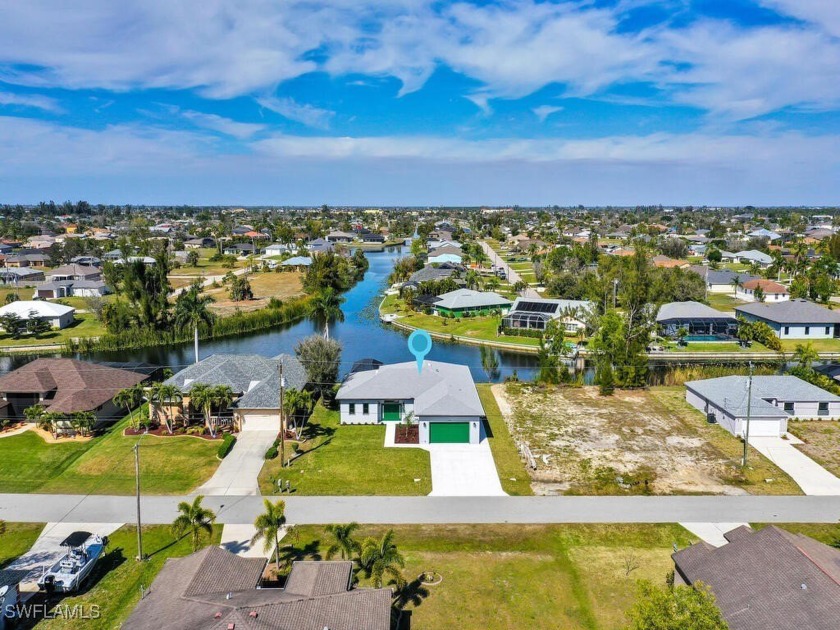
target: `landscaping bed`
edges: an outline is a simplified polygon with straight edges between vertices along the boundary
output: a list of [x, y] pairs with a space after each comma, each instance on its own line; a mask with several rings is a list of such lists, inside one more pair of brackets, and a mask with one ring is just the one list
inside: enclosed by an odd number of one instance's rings
[[410, 426], [399, 426], [395, 427], [395, 444], [419, 444], [419, 425], [412, 425]]
[[[131, 436], [150, 435], [158, 437], [194, 437], [209, 440], [222, 440], [226, 432], [219, 430], [214, 438], [205, 427], [199, 427], [194, 425], [189, 427], [180, 426], [173, 428], [172, 434], [167, 430], [165, 426], [159, 426], [147, 429], [140, 427], [136, 428], [126, 427], [123, 432], [123, 436]], [[201, 431], [196, 431], [196, 429], [201, 429]]]

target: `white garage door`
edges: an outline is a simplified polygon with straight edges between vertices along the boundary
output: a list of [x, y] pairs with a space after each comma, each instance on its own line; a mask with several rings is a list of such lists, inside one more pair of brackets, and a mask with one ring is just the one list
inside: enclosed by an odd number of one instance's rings
[[264, 415], [248, 414], [243, 415], [243, 431], [269, 431], [280, 432], [280, 427], [279, 414], [268, 414]]
[[[749, 431], [750, 437], [779, 437], [781, 434], [781, 420], [773, 419], [760, 420], [756, 419], [751, 419], [749, 426]], [[741, 426], [745, 426], [746, 421], [742, 420], [744, 424]]]

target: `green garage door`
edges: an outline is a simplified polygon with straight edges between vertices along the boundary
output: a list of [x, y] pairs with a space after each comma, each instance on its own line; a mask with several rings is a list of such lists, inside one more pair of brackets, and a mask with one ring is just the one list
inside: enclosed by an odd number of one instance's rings
[[470, 429], [469, 422], [460, 422], [456, 423], [444, 422], [434, 422], [430, 424], [430, 443], [470, 443]]

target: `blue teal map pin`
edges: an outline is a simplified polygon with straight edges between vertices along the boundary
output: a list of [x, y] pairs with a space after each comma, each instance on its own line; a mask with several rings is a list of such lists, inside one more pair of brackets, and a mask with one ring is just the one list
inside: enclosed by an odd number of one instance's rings
[[432, 340], [428, 332], [417, 329], [408, 338], [408, 347], [410, 352], [416, 357], [418, 369], [418, 373], [422, 373], [423, 361], [425, 357], [430, 351], [432, 347]]

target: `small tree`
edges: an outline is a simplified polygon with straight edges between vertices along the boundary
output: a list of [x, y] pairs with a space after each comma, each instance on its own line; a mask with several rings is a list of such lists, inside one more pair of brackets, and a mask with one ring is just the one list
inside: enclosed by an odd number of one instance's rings
[[810, 342], [804, 344], [797, 344], [795, 348], [795, 357], [799, 366], [806, 368], [811, 369], [813, 364], [819, 360], [819, 353], [814, 348], [812, 343]]
[[74, 429], [83, 436], [85, 436], [89, 434], [96, 421], [96, 416], [93, 412], [87, 411], [80, 412], [75, 412], [71, 417], [71, 422]]
[[[133, 387], [125, 388], [119, 391], [113, 398], [113, 403], [117, 406], [126, 409], [126, 415], [133, 416], [133, 410], [141, 404], [144, 396], [142, 387], [134, 386]], [[133, 417], [130, 417], [130, 423], [132, 427], [136, 426]]]
[[337, 383], [342, 347], [339, 342], [316, 334], [303, 339], [295, 348], [296, 355], [306, 369], [308, 381], [325, 397], [331, 393], [333, 385]]
[[194, 250], [190, 250], [186, 255], [186, 262], [189, 266], [193, 267], [197, 267], [199, 260], [199, 256], [198, 252]]
[[251, 545], [255, 544], [258, 540], [262, 539], [264, 544], [264, 551], [269, 551], [273, 544], [275, 561], [277, 570], [280, 571], [280, 557], [279, 548], [280, 534], [286, 522], [285, 511], [285, 502], [281, 500], [274, 503], [264, 498], [265, 511], [255, 519], [254, 525], [256, 532], [251, 540]]
[[699, 582], [691, 586], [678, 586], [671, 588], [658, 587], [647, 581], [639, 581], [639, 598], [627, 613], [631, 621], [629, 630], [727, 630], [728, 626], [716, 605], [714, 596], [706, 586]]
[[173, 404], [180, 403], [183, 399], [183, 394], [177, 386], [162, 383], [155, 386], [152, 391], [152, 402], [158, 406], [163, 411], [164, 421], [168, 432], [172, 434], [174, 429], [173, 424], [173, 419], [170, 414], [171, 408]]
[[390, 576], [399, 589], [405, 584], [401, 569], [405, 567], [405, 561], [393, 541], [395, 535], [393, 530], [389, 530], [381, 539], [369, 538], [365, 540], [361, 547], [360, 564], [372, 579], [376, 588], [381, 588], [386, 574]]
[[186, 534], [190, 535], [193, 551], [197, 551], [203, 539], [212, 535], [212, 530], [216, 517], [214, 512], [202, 506], [203, 495], [198, 495], [192, 503], [182, 502], [178, 504], [179, 515], [172, 524], [171, 531], [176, 538], [180, 538]]
[[337, 555], [343, 560], [351, 559], [353, 555], [361, 552], [361, 546], [353, 537], [353, 533], [360, 528], [359, 524], [355, 522], [347, 524], [333, 524], [327, 525], [325, 529], [332, 537], [332, 542], [325, 554], [326, 559], [329, 560]]

